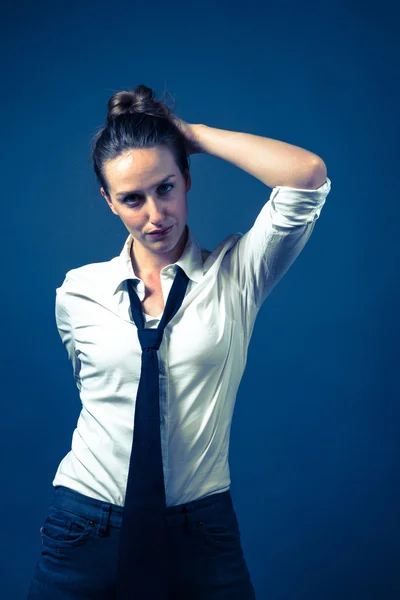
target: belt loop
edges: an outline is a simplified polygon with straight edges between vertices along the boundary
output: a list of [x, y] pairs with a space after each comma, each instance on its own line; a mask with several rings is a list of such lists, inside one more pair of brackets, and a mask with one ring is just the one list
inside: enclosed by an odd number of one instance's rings
[[189, 531], [189, 521], [188, 512], [186, 504], [183, 507], [184, 517], [185, 515], [185, 521], [183, 526], [185, 533], [188, 533]]
[[104, 503], [101, 508], [101, 515], [100, 522], [98, 528], [98, 534], [101, 536], [105, 536], [107, 531], [109, 518], [111, 510], [111, 505], [107, 503]]

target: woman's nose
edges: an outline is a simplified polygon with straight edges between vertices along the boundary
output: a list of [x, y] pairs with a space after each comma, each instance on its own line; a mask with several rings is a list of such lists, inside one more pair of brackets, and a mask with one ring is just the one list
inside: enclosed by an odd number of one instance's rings
[[154, 206], [149, 212], [149, 220], [153, 223], [163, 223], [164, 221], [164, 213], [161, 209], [156, 206]]

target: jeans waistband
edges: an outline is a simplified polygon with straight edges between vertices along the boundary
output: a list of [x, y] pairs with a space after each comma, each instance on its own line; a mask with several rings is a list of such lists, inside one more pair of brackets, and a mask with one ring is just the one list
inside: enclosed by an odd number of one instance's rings
[[[84, 495], [70, 488], [63, 486], [55, 486], [53, 489], [50, 507], [70, 512], [99, 523], [99, 533], [104, 534], [108, 526], [121, 527], [124, 507]], [[166, 508], [167, 522], [168, 526], [177, 526], [186, 523], [194, 523], [201, 518], [206, 518], [218, 509], [230, 512], [234, 511], [230, 489], [223, 492], [215, 493], [208, 496], [182, 504]]]

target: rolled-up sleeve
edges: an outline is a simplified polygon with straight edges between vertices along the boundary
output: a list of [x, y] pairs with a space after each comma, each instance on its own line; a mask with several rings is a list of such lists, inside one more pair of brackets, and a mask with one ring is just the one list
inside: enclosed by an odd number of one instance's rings
[[291, 228], [302, 226], [315, 221], [319, 216], [328, 194], [331, 188], [331, 182], [328, 177], [326, 181], [322, 186], [315, 190], [294, 188], [279, 186], [273, 189], [267, 206], [269, 211], [272, 224], [276, 227]]
[[324, 184], [316, 190], [292, 188], [281, 186], [273, 188], [269, 200], [262, 208], [250, 230], [240, 237], [233, 251], [230, 265], [233, 275], [239, 285], [248, 308], [252, 305], [259, 308], [302, 251], [309, 239], [331, 188], [331, 182], [328, 177]]

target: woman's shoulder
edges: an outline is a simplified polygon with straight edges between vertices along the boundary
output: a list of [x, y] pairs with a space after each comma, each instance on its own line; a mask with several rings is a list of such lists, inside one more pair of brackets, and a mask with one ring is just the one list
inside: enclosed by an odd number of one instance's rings
[[108, 261], [90, 263], [73, 268], [66, 272], [66, 274], [61, 286], [63, 288], [75, 288], [81, 286], [94, 286], [98, 287], [103, 285], [115, 276], [116, 268], [119, 262], [119, 257], [115, 257]]

